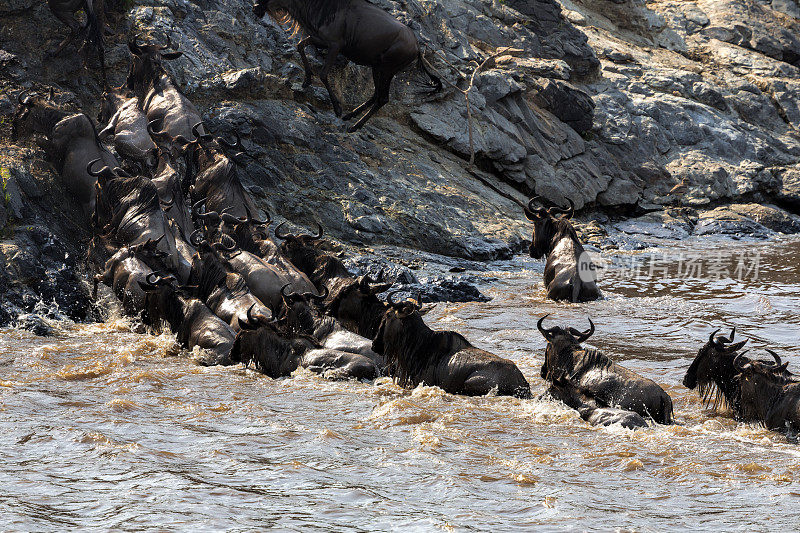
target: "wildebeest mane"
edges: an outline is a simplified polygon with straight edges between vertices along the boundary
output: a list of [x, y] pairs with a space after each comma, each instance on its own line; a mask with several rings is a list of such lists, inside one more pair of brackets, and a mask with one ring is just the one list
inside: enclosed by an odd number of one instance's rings
[[155, 186], [149, 179], [142, 177], [123, 177], [110, 180], [104, 188], [108, 191], [113, 207], [113, 217], [111, 223], [113, 228], [119, 229], [123, 223], [130, 222], [146, 214], [156, 211], [160, 211], [160, 206], [158, 192]]
[[437, 364], [442, 357], [452, 354], [471, 345], [468, 340], [458, 333], [451, 331], [432, 331], [424, 324], [421, 317], [417, 317], [419, 322], [406, 329], [407, 334], [403, 335], [401, 340], [384, 350], [388, 365], [388, 371], [398, 382], [401, 386], [410, 388], [419, 385], [423, 380], [428, 370]]
[[201, 299], [206, 300], [214, 290], [222, 284], [226, 280], [228, 272], [219, 260], [210, 253], [205, 253], [201, 259], [201, 268], [198, 275], [197, 284], [198, 288], [197, 293]]
[[269, 15], [279, 23], [288, 26], [293, 36], [308, 33], [314, 34], [324, 25], [333, 20], [337, 13], [347, 7], [351, 0], [291, 0], [286, 8]]

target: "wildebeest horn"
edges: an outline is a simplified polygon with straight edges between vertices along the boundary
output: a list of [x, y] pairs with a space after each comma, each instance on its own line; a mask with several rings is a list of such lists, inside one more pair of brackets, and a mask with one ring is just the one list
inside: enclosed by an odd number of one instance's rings
[[727, 353], [733, 353], [737, 351], [743, 347], [748, 341], [750, 339], [746, 339], [746, 340], [724, 347], [724, 351]]
[[721, 330], [719, 329], [715, 329], [709, 336], [709, 340], [708, 342], [712, 344], [717, 344], [717, 345], [721, 344], [714, 338], [716, 334]]
[[581, 343], [587, 340], [594, 333], [595, 329], [593, 322], [589, 319], [590, 324], [590, 328], [582, 333], [574, 328], [569, 328], [569, 332], [574, 336], [579, 343]]
[[266, 216], [265, 220], [261, 220], [250, 217], [246, 220], [250, 223], [255, 225], [266, 226], [270, 224], [271, 222], [271, 217], [267, 211], [263, 211]]
[[159, 274], [155, 272], [150, 272], [152, 273], [147, 274], [145, 279], [148, 284], [153, 285], [157, 285], [161, 278], [160, 278]]
[[320, 301], [323, 301], [329, 296], [330, 292], [326, 285], [324, 286], [323, 293], [318, 295], [309, 292], [304, 294], [304, 298], [309, 299]]
[[223, 211], [221, 215], [221, 219], [225, 222], [234, 225], [247, 223], [249, 221], [248, 217], [238, 218], [230, 214]]
[[18, 96], [18, 103], [26, 107], [31, 105], [31, 100], [33, 99], [34, 95], [33, 91], [22, 91]]
[[547, 329], [543, 327], [543, 322], [549, 315], [549, 313], [540, 318], [537, 322], [537, 328], [546, 340], [551, 341], [553, 334], [552, 329]]
[[399, 305], [400, 302], [398, 302], [394, 301], [394, 295], [405, 291], [403, 289], [399, 289], [391, 292], [387, 295], [387, 303], [389, 303], [392, 307]]
[[199, 139], [205, 141], [213, 140], [213, 136], [207, 133], [205, 134], [200, 134], [199, 131], [200, 126], [203, 126], [206, 131], [207, 131], [202, 121], [197, 123], [192, 127], [191, 131], [195, 138], [195, 139]]
[[239, 325], [242, 330], [254, 330], [258, 328], [258, 322], [256, 318], [252, 316], [252, 309], [258, 304], [254, 303], [247, 309], [247, 321], [243, 321], [240, 316], [237, 318]]
[[[232, 252], [237, 249], [237, 245], [236, 241], [231, 238], [231, 237], [227, 235], [223, 235], [221, 240], [216, 244], [220, 246], [224, 251], [228, 252]], [[223, 240], [228, 239], [232, 244], [229, 246], [225, 246]]]
[[288, 283], [283, 286], [282, 287], [280, 293], [284, 301], [286, 301], [297, 294], [295, 292], [289, 293], [286, 292], [286, 290], [291, 284], [292, 283]]
[[238, 132], [234, 130], [234, 134], [236, 138], [235, 142], [231, 143], [226, 140], [222, 138], [219, 138], [219, 142], [225, 147], [231, 149], [236, 149], [241, 151], [246, 153], [246, 151], [241, 142], [241, 138]]
[[93, 177], [99, 177], [105, 172], [103, 171], [109, 170], [107, 165], [98, 171], [93, 171], [92, 169], [96, 163], [103, 161], [100, 157], [91, 161], [87, 166], [86, 170], [89, 175]]
[[165, 135], [165, 132], [159, 129], [159, 131], [156, 131], [156, 126], [160, 119], [155, 119], [147, 123], [147, 131], [150, 136], [155, 138], [160, 137]]
[[574, 214], [574, 209], [575, 209], [573, 201], [567, 197], [567, 200], [570, 206], [569, 208], [554, 207], [548, 210], [551, 215], [564, 214], [566, 219], [570, 219]]
[[201, 235], [201, 229], [196, 229], [190, 234], [189, 238], [190, 244], [196, 248], [198, 247], [205, 241], [204, 236]]
[[745, 370], [750, 367], [751, 363], [749, 362], [742, 364], [743, 357], [745, 352], [737, 355], [733, 362], [734, 367], [737, 371], [741, 372]]
[[152, 239], [148, 241], [151, 242], [153, 246], [158, 246], [158, 244], [165, 238], [165, 234], [161, 234], [163, 235], [157, 239], [153, 241]]
[[781, 359], [779, 355], [773, 351], [769, 349], [765, 349], [775, 360], [775, 367], [780, 367], [782, 363]]
[[323, 229], [322, 225], [318, 222], [317, 223], [318, 229], [318, 233], [315, 235], [309, 235], [313, 238], [316, 239], [320, 239], [323, 235], [324, 232]]
[[546, 210], [543, 208], [534, 208], [533, 205], [534, 202], [539, 199], [539, 196], [534, 196], [529, 200], [528, 205], [524, 207], [524, 211], [527, 218], [532, 221], [542, 217], [546, 214]]
[[168, 200], [161, 201], [160, 204], [163, 208], [167, 210], [171, 208], [174, 204], [175, 200], [174, 195], [171, 195], [170, 199]]
[[142, 52], [141, 47], [137, 42], [140, 36], [137, 32], [132, 39], [128, 41], [128, 47], [131, 53], [137, 56], [140, 56]]
[[282, 240], [285, 240], [291, 236], [292, 235], [288, 233], [281, 235], [280, 233], [280, 229], [287, 223], [285, 222], [281, 222], [275, 229], [275, 237]]

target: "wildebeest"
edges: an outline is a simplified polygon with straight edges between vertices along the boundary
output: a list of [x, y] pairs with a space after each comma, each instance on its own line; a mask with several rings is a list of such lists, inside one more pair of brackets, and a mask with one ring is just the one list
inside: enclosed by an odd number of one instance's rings
[[740, 389], [740, 407], [739, 420], [763, 423], [768, 429], [786, 431], [796, 434], [800, 427], [800, 384], [787, 378], [785, 374], [786, 366], [782, 364], [778, 355], [771, 351], [769, 352], [775, 359], [775, 364], [768, 364], [762, 361], [745, 360], [739, 355], [733, 362], [739, 374], [737, 378]]
[[183, 177], [177, 168], [171, 155], [158, 149], [157, 164], [151, 180], [156, 187], [161, 204], [166, 216], [176, 223], [185, 241], [195, 229], [189, 210], [188, 202], [183, 189]]
[[524, 210], [526, 217], [534, 224], [530, 254], [536, 260], [546, 255], [546, 261], [543, 279], [547, 292], [547, 298], [575, 302], [583, 302], [598, 299], [601, 295], [595, 283], [596, 275], [595, 266], [586, 253], [570, 221], [574, 213], [574, 203], [569, 199], [570, 209], [552, 208], [533, 208], [534, 196]]
[[737, 343], [733, 343], [736, 330], [734, 326], [729, 337], [717, 336], [719, 329], [712, 332], [709, 336], [708, 342], [701, 348], [685, 374], [683, 381], [683, 385], [690, 389], [697, 389], [705, 405], [712, 405], [715, 409], [722, 401], [735, 411], [738, 411], [739, 385], [736, 376], [738, 372], [733, 363], [740, 351], [748, 341], [746, 340]]
[[63, 181], [65, 188], [81, 206], [88, 221], [95, 209], [95, 194], [96, 178], [87, 171], [88, 163], [97, 159], [110, 168], [115, 168], [119, 165], [113, 154], [102, 146], [93, 123], [87, 115], [70, 113], [56, 108], [53, 104], [41, 97], [22, 93], [18, 96], [19, 106], [12, 123], [12, 135], [14, 139], [37, 133], [45, 135], [48, 140], [41, 144], [52, 160]]
[[151, 138], [147, 129], [148, 124], [146, 114], [138, 107], [138, 98], [124, 94], [122, 87], [104, 92], [101, 107], [101, 111], [98, 119], [101, 124], [107, 124], [98, 134], [101, 141], [112, 138], [114, 147], [121, 156], [149, 166], [155, 166], [156, 145]]
[[354, 277], [338, 258], [324, 251], [318, 246], [323, 233], [321, 225], [317, 234], [297, 235], [281, 232], [282, 223], [275, 230], [275, 237], [283, 240], [280, 248], [284, 255], [301, 271], [306, 274], [319, 291], [327, 289], [329, 295], [323, 308], [326, 313], [335, 318], [343, 327], [363, 337], [374, 339], [387, 306], [378, 299], [376, 295], [389, 289], [393, 284], [373, 281], [368, 276]]
[[289, 293], [286, 286], [281, 289], [283, 305], [277, 315], [277, 321], [284, 329], [299, 335], [308, 335], [315, 339], [323, 348], [346, 353], [358, 354], [371, 360], [382, 372], [386, 365], [384, 358], [373, 350], [371, 340], [347, 330], [333, 317], [323, 315], [317, 308], [312, 305], [312, 301], [323, 302], [327, 296], [327, 288], [320, 296], [309, 292], [304, 294], [295, 292]]
[[159, 249], [165, 252], [164, 269], [176, 274], [181, 283], [187, 282], [191, 267], [178, 252], [175, 236], [161, 207], [157, 189], [150, 180], [142, 176], [132, 176], [119, 169], [112, 170], [107, 167], [95, 168], [100, 160], [94, 160], [87, 165], [87, 172], [98, 178], [97, 189], [97, 200], [94, 218], [96, 226], [108, 229], [118, 243], [129, 246], [152, 240], [159, 242]]
[[433, 331], [425, 324], [419, 312], [421, 308], [420, 296], [415, 303], [409, 300], [398, 302], [392, 300], [397, 291], [388, 294], [389, 305], [372, 345], [373, 350], [386, 358], [390, 374], [404, 387], [414, 387], [420, 384], [439, 387], [450, 393], [477, 396], [493, 393], [527, 398], [531, 396], [529, 384], [519, 369], [512, 361], [475, 347], [461, 335], [452, 331]]
[[579, 413], [582, 419], [594, 426], [608, 426], [617, 424], [629, 429], [634, 429], [648, 427], [646, 422], [639, 414], [632, 411], [606, 406], [599, 406], [593, 397], [588, 395], [574, 383], [567, 378], [562, 376], [552, 382], [547, 390], [547, 394], [556, 400], [561, 401]]
[[[97, 51], [100, 61], [103, 86], [106, 86], [103, 33], [105, 28], [102, 18], [104, 14], [103, 0], [48, 0], [48, 6], [53, 14], [57, 18], [68, 27], [70, 32], [58, 47], [47, 55], [59, 55], [64, 49], [71, 42], [82, 32], [84, 33], [85, 44], [91, 44]], [[84, 26], [75, 18], [75, 13], [82, 9], [88, 17]]]
[[203, 302], [185, 293], [183, 288], [175, 286], [174, 281], [159, 276], [139, 285], [147, 294], [147, 314], [154, 323], [162, 320], [166, 322], [180, 344], [190, 350], [196, 346], [203, 349], [207, 357], [201, 360], [206, 365], [228, 365], [233, 363], [230, 357], [236, 334], [230, 326], [212, 312]]
[[184, 139], [188, 141], [194, 138], [192, 134], [192, 127], [201, 122], [200, 114], [196, 107], [181, 91], [162, 65], [162, 60], [174, 60], [183, 54], [179, 51], [166, 51], [171, 45], [164, 46], [153, 44], [138, 44], [136, 36], [127, 43], [133, 57], [126, 84], [128, 89], [132, 91], [138, 99], [139, 106], [146, 114], [148, 123], [154, 122], [160, 126], [160, 131], [168, 135], [173, 139]]
[[541, 369], [542, 377], [551, 382], [558, 378], [565, 377], [574, 383], [579, 389], [593, 398], [601, 405], [632, 411], [662, 424], [671, 424], [673, 420], [673, 407], [671, 398], [662, 388], [653, 381], [615, 363], [605, 355], [594, 349], [585, 348], [581, 346], [595, 331], [594, 325], [590, 320], [591, 328], [583, 333], [571, 328], [554, 327], [546, 329], [542, 326], [546, 315], [537, 322], [537, 327], [547, 341], [545, 360]]
[[253, 295], [242, 277], [235, 273], [229, 272], [217, 258], [211, 247], [205, 245], [194, 258], [190, 279], [197, 284], [197, 295], [215, 314], [228, 323], [234, 330], [238, 331], [242, 320], [246, 321], [253, 316], [261, 317], [265, 320], [272, 319], [272, 312]]
[[361, 355], [323, 348], [314, 338], [308, 335], [300, 335], [283, 330], [276, 324], [250, 321], [241, 323], [241, 331], [237, 336], [232, 352], [232, 359], [236, 362], [242, 362], [248, 366], [251, 362], [256, 369], [271, 377], [275, 378], [289, 375], [300, 366], [336, 379], [375, 379], [378, 375], [378, 370], [371, 360]]
[[129, 316], [135, 316], [145, 311], [146, 294], [142, 289], [140, 283], [147, 282], [147, 276], [154, 274], [153, 269], [147, 265], [147, 259], [152, 256], [156, 256], [163, 253], [157, 250], [152, 240], [141, 244], [122, 248], [107, 261], [102, 271], [94, 277], [93, 298], [97, 297], [98, 284], [102, 282], [111, 288], [122, 304], [123, 312]]
[[328, 92], [337, 117], [342, 117], [342, 107], [331, 86], [328, 76], [340, 53], [354, 63], [373, 68], [374, 93], [370, 99], [343, 117], [346, 121], [371, 108], [348, 130], [352, 132], [358, 130], [382, 107], [389, 102], [391, 82], [395, 75], [412, 64], [416, 60], [434, 84], [437, 92], [442, 89], [442, 82], [428, 70], [415, 35], [409, 27], [401, 23], [380, 8], [364, 0], [257, 0], [253, 10], [258, 19], [269, 13], [275, 20], [290, 22], [295, 32], [306, 34], [297, 46], [305, 69], [304, 87], [308, 87], [312, 80], [312, 69], [305, 52], [306, 48], [311, 45], [328, 49], [324, 64], [319, 76]]

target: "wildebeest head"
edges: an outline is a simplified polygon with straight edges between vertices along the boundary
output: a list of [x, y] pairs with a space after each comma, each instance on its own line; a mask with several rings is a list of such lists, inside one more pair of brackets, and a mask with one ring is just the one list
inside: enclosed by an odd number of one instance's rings
[[321, 302], [325, 300], [329, 293], [327, 287], [320, 296], [309, 292], [305, 293], [287, 292], [289, 284], [285, 284], [281, 289], [282, 303], [282, 307], [277, 316], [280, 325], [288, 331], [298, 334], [312, 334], [319, 324], [320, 314], [317, 309], [312, 306], [312, 302]]
[[282, 253], [302, 272], [309, 273], [313, 271], [315, 267], [315, 262], [319, 254], [318, 245], [323, 236], [324, 231], [321, 225], [317, 222], [318, 230], [316, 234], [299, 234], [283, 233], [281, 230], [286, 223], [281, 223], [275, 229], [275, 237], [283, 241], [280, 246]]
[[791, 382], [791, 373], [787, 372], [788, 363], [782, 363], [780, 358], [773, 350], [766, 350], [774, 359], [774, 363], [758, 360], [751, 360], [746, 358], [741, 354], [735, 357], [733, 365], [738, 373], [736, 378], [739, 386], [738, 408], [736, 414], [739, 419], [748, 421], [753, 420], [765, 420], [766, 408], [771, 405], [776, 396], [784, 385]]
[[591, 337], [595, 330], [593, 322], [589, 319], [590, 327], [587, 331], [581, 332], [571, 327], [563, 328], [558, 326], [543, 328], [543, 321], [548, 315], [544, 315], [537, 323], [537, 327], [547, 342], [545, 353], [545, 359], [541, 369], [541, 377], [552, 381], [553, 376], [569, 376], [573, 370], [573, 364], [572, 351], [581, 349], [580, 345]]
[[56, 108], [52, 102], [52, 91], [49, 99], [26, 90], [18, 95], [18, 107], [12, 119], [12, 141], [20, 138], [29, 136], [35, 133], [47, 134], [56, 123], [69, 114]]
[[687, 371], [683, 381], [684, 386], [690, 389], [697, 387], [705, 402], [710, 403], [713, 399], [715, 406], [723, 396], [728, 405], [732, 405], [737, 395], [734, 379], [736, 372], [733, 363], [738, 351], [746, 344], [746, 340], [734, 344], [735, 327], [731, 330], [730, 337], [717, 336], [719, 329], [711, 333], [707, 343], [699, 350], [697, 355]]
[[126, 84], [128, 89], [136, 91], [153, 85], [165, 71], [161, 60], [175, 60], [183, 54], [179, 51], [166, 51], [172, 46], [168, 35], [168, 41], [166, 46], [154, 44], [139, 44], [138, 35], [128, 42], [128, 47], [132, 55], [132, 60]]
[[104, 91], [101, 97], [100, 107], [100, 111], [97, 118], [99, 123], [102, 125], [107, 123], [116, 113], [125, 102], [126, 98], [126, 89], [124, 85], [121, 87]]
[[552, 251], [555, 241], [564, 236], [570, 236], [577, 240], [577, 236], [569, 220], [574, 216], [574, 203], [568, 199], [570, 208], [534, 208], [533, 203], [539, 197], [534, 197], [529, 201], [528, 205], [524, 210], [526, 216], [534, 225], [531, 244], [529, 250], [531, 257], [538, 259], [546, 255]]
[[420, 313], [422, 306], [422, 295], [418, 292], [416, 301], [408, 299], [399, 302], [394, 300], [394, 296], [402, 291], [398, 290], [388, 294], [387, 299], [388, 305], [372, 344], [372, 350], [379, 354], [386, 354], [387, 345], [395, 346], [400, 351], [414, 352], [416, 341], [414, 332], [426, 327]]
[[383, 317], [387, 309], [386, 305], [378, 299], [377, 295], [391, 288], [393, 282], [379, 282], [371, 279], [367, 274], [354, 280], [351, 279], [338, 284], [331, 292], [331, 296], [325, 306], [325, 312], [334, 317], [347, 329], [372, 340], [377, 332]]
[[259, 19], [268, 13], [277, 20], [282, 21], [281, 13], [285, 13], [290, 2], [286, 0], [257, 0], [253, 8], [253, 12]]

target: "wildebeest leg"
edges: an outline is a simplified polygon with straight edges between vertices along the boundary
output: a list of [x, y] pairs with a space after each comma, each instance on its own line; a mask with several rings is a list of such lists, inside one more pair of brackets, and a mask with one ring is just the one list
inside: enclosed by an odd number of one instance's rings
[[361, 105], [356, 108], [349, 113], [345, 114], [342, 118], [346, 121], [351, 119], [357, 115], [361, 114], [366, 108], [374, 104], [374, 103], [377, 98], [377, 94], [379, 82], [379, 72], [377, 69], [373, 69], [373, 73], [374, 91], [372, 96], [365, 102]]
[[69, 33], [61, 43], [54, 50], [47, 52], [47, 56], [57, 56], [71, 43], [81, 29], [81, 25], [74, 16], [72, 12], [68, 10], [62, 10], [60, 5], [57, 0], [49, 0], [48, 4], [54, 16], [69, 28]]
[[341, 118], [342, 114], [342, 110], [341, 105], [334, 93], [330, 85], [328, 77], [329, 73], [333, 66], [335, 61], [339, 54], [340, 48], [339, 44], [333, 44], [328, 49], [324, 65], [320, 73], [320, 77], [329, 94], [336, 116]]
[[297, 48], [302, 60], [305, 72], [305, 77], [302, 87], [306, 88], [310, 86], [312, 82], [312, 68], [309, 61], [305, 51], [308, 46], [312, 43], [312, 37], [307, 37], [302, 40], [298, 44]]
[[376, 99], [374, 102], [372, 107], [358, 122], [348, 129], [348, 132], [352, 133], [358, 130], [381, 108], [388, 103], [389, 99], [391, 82], [393, 75], [388, 75], [383, 72], [379, 72], [378, 77], [378, 83], [376, 86]]

